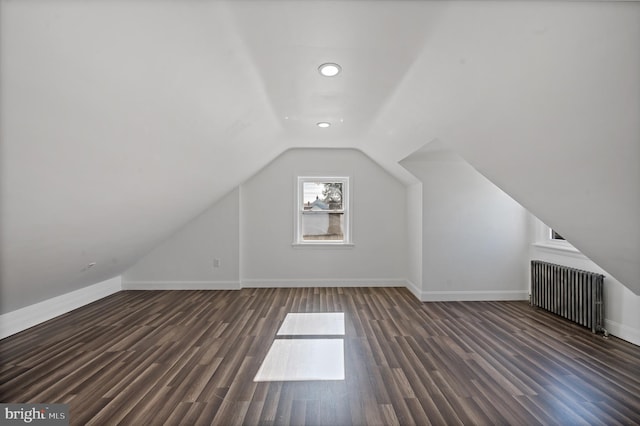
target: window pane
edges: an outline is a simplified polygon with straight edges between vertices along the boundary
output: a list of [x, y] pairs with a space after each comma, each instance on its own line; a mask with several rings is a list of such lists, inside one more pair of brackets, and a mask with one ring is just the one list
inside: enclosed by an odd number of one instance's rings
[[302, 232], [303, 240], [344, 240], [344, 217], [343, 213], [315, 213], [309, 212], [302, 215]]
[[303, 182], [303, 210], [312, 210], [316, 211], [329, 210], [342, 210], [343, 207], [342, 202], [342, 182]]

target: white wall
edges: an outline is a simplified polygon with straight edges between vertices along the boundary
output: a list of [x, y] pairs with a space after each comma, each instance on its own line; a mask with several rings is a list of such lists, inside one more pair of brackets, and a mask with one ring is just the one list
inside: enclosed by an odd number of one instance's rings
[[[416, 141], [444, 140], [469, 163], [529, 211], [573, 241], [574, 245], [636, 293], [640, 294], [640, 76], [640, 1], [451, 1], [438, 3], [441, 7], [423, 48], [371, 128], [367, 152], [375, 158], [379, 155], [400, 159], [414, 151]], [[407, 149], [399, 158], [398, 146]]]
[[609, 333], [640, 346], [640, 296], [635, 294], [625, 286], [583, 254], [574, 248], [568, 243], [557, 243], [548, 239], [548, 227], [536, 218], [536, 243], [531, 246], [531, 259], [541, 260], [589, 271], [604, 274], [605, 327]]
[[[241, 245], [243, 286], [357, 285], [406, 285], [408, 251], [406, 221], [406, 191], [404, 185], [359, 151], [350, 149], [292, 149], [285, 152], [242, 186], [241, 194], [242, 216], [242, 238]], [[353, 247], [320, 247], [294, 246], [294, 214], [297, 176], [346, 176], [350, 178]]]
[[[458, 85], [440, 84], [450, 90], [435, 99], [455, 99], [452, 111], [457, 122], [436, 136], [452, 145], [468, 162], [536, 216], [571, 240], [578, 249], [608, 271], [636, 294], [640, 292], [640, 77], [640, 2], [493, 2], [502, 12], [483, 2], [468, 2], [476, 5], [467, 11], [468, 32], [438, 34], [442, 37], [450, 36], [450, 56], [466, 59], [458, 72], [444, 74], [459, 76]], [[445, 57], [423, 62], [427, 66], [449, 59]]]
[[[404, 186], [361, 152], [348, 149], [293, 149], [285, 152], [262, 170], [153, 250], [123, 274], [123, 289], [145, 289], [192, 288], [216, 289], [259, 286], [386, 285], [406, 285], [407, 257], [407, 205]], [[295, 193], [297, 176], [349, 176], [351, 180], [353, 247], [293, 247]], [[220, 259], [220, 268], [213, 267], [215, 258]]]
[[281, 126], [264, 91], [264, 82], [225, 2], [17, 1], [0, 1], [0, 24], [0, 313], [10, 312], [118, 276], [158, 244], [281, 152], [283, 148]]
[[531, 239], [529, 222], [531, 218], [530, 214], [516, 202], [480, 174], [452, 151], [431, 144], [400, 163], [422, 181], [422, 268], [421, 299], [426, 301], [433, 300], [520, 300], [528, 298], [528, 250]]
[[101, 282], [70, 292], [21, 308], [0, 315], [0, 339], [4, 338], [61, 315], [118, 292], [122, 289], [122, 284], [121, 277], [117, 276]]
[[[187, 288], [218, 289], [239, 288], [239, 189], [236, 188], [211, 207], [149, 253], [123, 274], [123, 288], [128, 289], [176, 289]], [[214, 259], [219, 259], [219, 267], [214, 267]]]
[[423, 190], [421, 181], [407, 187], [407, 222], [408, 244], [408, 287], [419, 300], [422, 292], [422, 259], [423, 254], [422, 247], [423, 200]]

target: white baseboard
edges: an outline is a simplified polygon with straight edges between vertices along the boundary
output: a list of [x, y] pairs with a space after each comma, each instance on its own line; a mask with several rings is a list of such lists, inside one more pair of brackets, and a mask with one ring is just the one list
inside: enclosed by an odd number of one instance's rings
[[[241, 282], [233, 281], [145, 281], [123, 282], [119, 276], [108, 280], [10, 312], [0, 315], [0, 339], [4, 338], [103, 298], [122, 290], [237, 290], [243, 287], [253, 288], [278, 287], [405, 287], [421, 301], [485, 301], [528, 300], [528, 291], [421, 291], [414, 282], [402, 279], [246, 279]], [[634, 344], [640, 346], [640, 329], [605, 319], [605, 327], [610, 334]]]
[[492, 290], [490, 291], [424, 291], [420, 293], [420, 300], [424, 302], [435, 301], [515, 301], [528, 300], [528, 290]]
[[122, 283], [122, 289], [125, 290], [237, 290], [241, 288], [239, 281], [128, 281]]
[[613, 335], [619, 338], [634, 344], [640, 346], [640, 329], [629, 327], [629, 326], [612, 321], [605, 318], [605, 328], [609, 334]]
[[406, 283], [406, 287], [418, 300], [423, 301], [422, 298], [422, 291], [418, 287], [416, 284], [409, 280], [407, 280]]
[[120, 276], [58, 296], [20, 309], [0, 315], [0, 339], [4, 338], [56, 317], [120, 291], [122, 287], [121, 277]]
[[242, 288], [274, 288], [311, 287], [407, 287], [407, 279], [242, 279]]

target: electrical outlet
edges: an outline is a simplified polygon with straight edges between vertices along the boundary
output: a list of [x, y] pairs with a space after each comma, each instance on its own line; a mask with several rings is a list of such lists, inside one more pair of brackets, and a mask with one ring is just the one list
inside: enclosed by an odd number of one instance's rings
[[219, 268], [221, 264], [221, 262], [219, 258], [214, 258], [213, 261], [213, 267], [215, 268]]

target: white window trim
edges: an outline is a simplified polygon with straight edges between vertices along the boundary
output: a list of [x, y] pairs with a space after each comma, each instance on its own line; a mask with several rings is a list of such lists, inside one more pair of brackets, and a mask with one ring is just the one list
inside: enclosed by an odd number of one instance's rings
[[580, 256], [583, 256], [581, 252], [566, 240], [552, 239], [552, 228], [539, 221], [539, 223], [537, 234], [538, 234], [537, 241], [533, 245], [537, 247], [549, 250], [568, 253]]
[[[294, 206], [294, 237], [293, 246], [301, 246], [318, 247], [322, 246], [329, 247], [350, 247], [354, 246], [352, 239], [351, 219], [352, 217], [351, 184], [351, 178], [347, 176], [298, 176], [295, 187], [296, 193], [294, 198], [296, 202]], [[303, 188], [304, 182], [315, 182], [319, 183], [334, 182], [341, 182], [343, 185], [343, 208], [344, 212], [343, 223], [344, 228], [343, 231], [344, 236], [343, 240], [332, 241], [330, 240], [303, 240], [302, 235], [302, 212], [301, 208], [304, 199]]]

